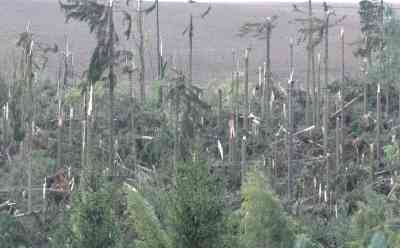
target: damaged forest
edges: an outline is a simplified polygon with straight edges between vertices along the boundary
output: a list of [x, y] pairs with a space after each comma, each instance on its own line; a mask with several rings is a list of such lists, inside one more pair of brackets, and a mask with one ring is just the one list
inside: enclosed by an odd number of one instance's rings
[[[396, 5], [382, 0], [363, 0], [345, 7], [327, 2], [307, 0], [301, 3], [286, 4], [290, 18], [284, 17], [269, 4], [268, 14], [260, 18], [248, 17], [226, 39], [233, 36], [241, 40], [242, 47], [232, 46], [225, 64], [215, 60], [223, 77], [197, 69], [200, 62], [212, 63], [214, 58], [199, 54], [199, 37], [213, 36], [213, 30], [203, 34], [199, 26], [208, 25], [219, 3], [198, 3], [191, 1], [178, 4], [185, 7], [184, 19], [177, 27], [182, 46], [179, 54], [171, 51], [166, 20], [159, 17], [170, 3], [138, 0], [60, 0], [55, 3], [65, 25], [83, 25], [91, 40], [86, 57], [80, 52], [72, 34], [66, 34], [61, 43], [37, 35], [34, 22], [26, 19], [25, 28], [15, 33], [10, 56], [0, 56], [0, 248], [244, 248], [400, 248], [400, 14]], [[344, 24], [349, 17], [346, 8], [352, 9], [358, 23], [351, 28]], [[284, 37], [276, 34], [289, 26], [292, 34]], [[284, 43], [284, 50], [277, 52], [276, 47]], [[284, 59], [288, 63], [273, 64]]]

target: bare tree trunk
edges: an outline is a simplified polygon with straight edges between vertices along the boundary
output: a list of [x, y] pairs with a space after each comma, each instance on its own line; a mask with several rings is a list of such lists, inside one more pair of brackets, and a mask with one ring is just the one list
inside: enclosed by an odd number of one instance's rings
[[57, 116], [57, 155], [56, 164], [57, 168], [61, 168], [62, 166], [62, 140], [63, 120], [63, 116], [62, 97], [62, 88], [61, 84], [60, 79], [58, 79], [57, 90], [58, 105]]
[[271, 116], [270, 109], [266, 106], [269, 104], [271, 96], [271, 66], [270, 44], [271, 38], [272, 25], [271, 22], [267, 21], [266, 36], [266, 61], [265, 80], [265, 84], [263, 98], [263, 105], [265, 113], [263, 111], [262, 115], [265, 117], [261, 119], [266, 123], [270, 123], [270, 120]]
[[290, 56], [289, 63], [289, 75], [291, 75], [293, 73], [294, 69], [294, 41], [292, 37], [290, 39], [289, 50], [290, 48], [289, 55]]
[[294, 43], [291, 37], [289, 46], [290, 52], [289, 51], [290, 57], [290, 74], [289, 72], [290, 78], [288, 82], [288, 91], [287, 105], [288, 109], [287, 120], [287, 133], [286, 137], [287, 139], [286, 143], [287, 149], [287, 192], [288, 200], [290, 201], [292, 197], [292, 176], [293, 142], [293, 117], [294, 117], [292, 105], [293, 105], [293, 95], [294, 83], [293, 79], [294, 69]]
[[339, 146], [340, 158], [339, 165], [342, 166], [343, 160], [343, 156], [344, 138], [345, 140], [344, 133], [345, 125], [344, 120], [345, 116], [344, 115], [345, 111], [343, 107], [344, 107], [344, 95], [346, 79], [345, 78], [345, 41], [344, 30], [343, 28], [341, 32], [342, 60], [342, 74], [341, 87], [339, 98], [339, 106], [342, 110], [340, 114], [340, 148]]
[[328, 151], [328, 109], [329, 111], [328, 104], [328, 83], [329, 63], [328, 65], [329, 57], [329, 36], [328, 38], [329, 30], [329, 14], [327, 9], [325, 9], [325, 26], [324, 30], [325, 32], [324, 36], [325, 40], [324, 55], [325, 53], [324, 60], [324, 96], [323, 123], [323, 147], [326, 166], [326, 191], [329, 192], [330, 188], [329, 181], [330, 177], [330, 173]]
[[[239, 91], [240, 79], [238, 70], [235, 74], [235, 118], [235, 139], [234, 141], [235, 151], [238, 151], [240, 139], [238, 135], [239, 133], [239, 117], [240, 113], [239, 108]], [[235, 165], [238, 165], [239, 167], [239, 159], [240, 155], [237, 153], [235, 153], [234, 157]]]
[[308, 35], [307, 52], [307, 63], [306, 84], [306, 101], [305, 118], [305, 122], [307, 126], [309, 126], [311, 122], [310, 113], [311, 106], [310, 99], [311, 99], [310, 94], [310, 88], [311, 82], [310, 84], [311, 78], [311, 56], [312, 36], [312, 21], [312, 5], [311, 0], [309, 0], [308, 3]]
[[193, 16], [194, 15], [190, 14], [189, 32], [189, 74], [188, 79], [190, 84], [192, 82], [193, 64], [193, 29]]
[[365, 83], [364, 81], [363, 88], [363, 114], [366, 115], [368, 114], [368, 85], [366, 81], [367, 79], [367, 77], [364, 77]]
[[232, 131], [230, 128], [229, 133], [229, 153], [230, 161], [232, 165], [232, 167], [234, 167], [236, 148], [236, 143], [235, 139], [236, 135], [236, 129], [237, 127], [235, 122], [236, 104], [236, 90], [235, 92], [236, 86], [235, 58], [235, 54], [233, 50], [232, 52], [232, 57], [233, 61], [232, 66], [232, 72], [231, 93], [231, 113], [229, 117], [229, 124], [234, 126], [233, 127], [233, 133], [231, 133]]
[[26, 58], [25, 63], [26, 68], [25, 75], [25, 81], [27, 84], [28, 89], [27, 102], [26, 100], [27, 119], [25, 128], [27, 135], [27, 141], [26, 145], [28, 161], [27, 160], [28, 170], [28, 213], [32, 213], [32, 153], [33, 136], [34, 118], [34, 110], [33, 87], [33, 82], [34, 78], [33, 73], [33, 41], [31, 41], [29, 51], [26, 51], [25, 58]]
[[293, 130], [294, 132], [293, 123], [293, 100], [293, 96], [292, 96], [294, 84], [293, 80], [291, 79], [288, 83], [288, 114], [287, 135], [287, 153], [288, 165], [287, 184], [287, 188], [288, 200], [291, 200], [292, 196], [292, 169], [293, 147]]
[[161, 76], [162, 58], [160, 45], [161, 45], [160, 35], [160, 31], [159, 14], [159, 0], [155, 0], [156, 8], [156, 26], [157, 44], [157, 65], [158, 80], [161, 80]]
[[317, 77], [317, 87], [316, 92], [317, 90], [317, 94], [316, 99], [317, 97], [316, 104], [316, 128], [319, 129], [321, 125], [321, 119], [320, 121], [321, 113], [321, 106], [320, 106], [322, 101], [321, 100], [321, 54], [319, 53], [317, 57], [318, 68]]
[[[108, 165], [110, 166], [112, 173], [111, 171], [112, 176], [117, 176], [116, 166], [114, 163], [114, 158], [115, 154], [114, 143], [115, 132], [114, 123], [114, 89], [116, 82], [116, 77], [114, 73], [114, 63], [110, 63], [109, 68], [108, 80], [109, 86], [109, 117], [108, 115], [109, 121], [109, 131], [108, 150], [109, 154], [108, 159]], [[110, 51], [109, 58], [115, 58], [114, 50], [114, 46], [115, 42], [114, 38], [114, 34], [115, 26], [114, 28], [113, 10], [113, 6], [109, 6], [110, 10], [109, 23], [109, 40], [110, 48], [109, 53]], [[142, 57], [142, 48], [140, 53]], [[143, 62], [141, 56], [141, 63]], [[142, 22], [141, 24], [140, 26], [142, 26]]]
[[317, 113], [318, 107], [317, 108], [318, 105], [317, 90], [316, 75], [315, 54], [315, 50], [314, 45], [311, 49], [311, 70], [312, 90], [312, 111], [313, 125], [316, 125], [318, 117], [318, 111]]
[[136, 136], [135, 117], [135, 110], [134, 91], [133, 71], [133, 67], [129, 73], [129, 80], [130, 84], [129, 85], [130, 109], [131, 113], [130, 114], [130, 120], [131, 136], [130, 138], [132, 143], [131, 146], [131, 153], [133, 168], [134, 173], [137, 173], [137, 162], [136, 157], [137, 159], [136, 150]]
[[376, 112], [377, 117], [375, 118], [377, 119], [376, 126], [376, 157], [376, 164], [372, 171], [373, 171], [373, 179], [375, 179], [375, 172], [380, 166], [382, 161], [381, 160], [381, 109], [382, 111], [381, 102], [381, 87], [380, 83], [378, 83], [377, 94], [377, 108]]
[[222, 89], [218, 89], [218, 111], [217, 124], [217, 128], [219, 135], [222, 133], [222, 110], [223, 106], [222, 99]]
[[85, 91], [82, 96], [82, 116], [81, 114], [82, 121], [82, 140], [81, 161], [81, 167], [80, 184], [80, 188], [81, 192], [85, 192], [87, 189], [87, 181], [86, 179], [88, 171], [87, 170], [87, 164], [86, 160], [87, 156], [87, 92]]
[[244, 90], [244, 96], [245, 106], [243, 114], [244, 115], [243, 136], [242, 140], [241, 159], [241, 181], [243, 182], [244, 177], [245, 175], [247, 159], [247, 140], [249, 132], [248, 124], [249, 108], [249, 91], [248, 93], [249, 87], [248, 88], [249, 78], [249, 54], [250, 50], [248, 47], [245, 51], [245, 61]]
[[139, 37], [139, 42], [138, 46], [139, 54], [139, 70], [138, 74], [139, 76], [140, 94], [140, 99], [143, 105], [146, 99], [145, 76], [145, 72], [144, 45], [144, 40], [143, 21], [143, 17], [142, 4], [143, 0], [137, 0], [137, 26]]
[[244, 123], [243, 127], [244, 135], [247, 136], [249, 132], [249, 127], [248, 129], [249, 122], [248, 124], [249, 108], [249, 54], [250, 50], [248, 47], [245, 52], [245, 69], [244, 78], [244, 101], [245, 106], [243, 114], [244, 114]]
[[[335, 172], [339, 171], [340, 165], [341, 156], [340, 151], [341, 141], [340, 132], [341, 128], [340, 127], [340, 118], [338, 114], [336, 117], [335, 134], [335, 138], [336, 152], [335, 156], [336, 160], [336, 165]], [[340, 104], [339, 101], [341, 101], [340, 96], [339, 98], [337, 102], [337, 109], [340, 109], [339, 104]], [[340, 95], [340, 91], [339, 90], [339, 95]]]
[[94, 172], [98, 172], [94, 170], [93, 157], [93, 134], [95, 118], [95, 87], [93, 82], [91, 82], [90, 86], [89, 97], [89, 101], [87, 110], [87, 114], [86, 145], [87, 145], [86, 150], [86, 154], [85, 162], [86, 160], [86, 165], [85, 165], [87, 170], [86, 175], [86, 182], [88, 187], [94, 187], [93, 182], [94, 184], [93, 178], [95, 178]]
[[9, 102], [11, 97], [10, 96], [10, 88], [8, 85], [6, 90], [7, 92], [7, 97], [5, 105], [4, 103], [3, 112], [3, 141], [6, 143], [4, 144], [8, 144], [8, 137], [9, 113]]
[[173, 160], [173, 169], [175, 174], [174, 175], [176, 176], [177, 163], [180, 158], [179, 149], [180, 151], [180, 145], [179, 122], [180, 102], [180, 98], [179, 94], [175, 94], [175, 117], [174, 136], [174, 141]]

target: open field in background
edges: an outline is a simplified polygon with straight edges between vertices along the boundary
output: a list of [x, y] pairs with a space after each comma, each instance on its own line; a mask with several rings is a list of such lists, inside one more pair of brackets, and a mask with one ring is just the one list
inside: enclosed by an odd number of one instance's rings
[[[273, 30], [272, 41], [272, 71], [275, 78], [283, 79], [287, 77], [288, 71], [288, 45], [289, 37], [296, 35], [296, 27], [288, 22], [299, 15], [292, 12], [292, 4], [284, 3], [244, 4], [223, 4], [214, 4], [211, 14], [205, 19], [195, 19], [194, 58], [194, 79], [214, 81], [229, 78], [232, 65], [232, 49], [243, 53], [242, 49], [248, 46], [253, 47], [250, 64], [255, 68], [263, 63], [264, 57], [264, 42], [253, 39], [237, 37], [239, 26], [248, 21], [257, 21], [267, 16], [278, 15], [278, 27]], [[42, 0], [0, 0], [0, 58], [8, 58], [12, 52], [18, 33], [24, 29], [28, 20], [32, 21], [32, 30], [43, 41], [62, 45], [66, 33], [70, 37], [77, 67], [81, 72], [85, 69], [94, 44], [93, 38], [88, 34], [87, 25], [76, 23], [65, 24], [63, 15], [58, 5], [58, 1]], [[187, 24], [190, 9], [195, 13], [200, 13], [208, 6], [204, 4], [162, 3], [160, 12], [162, 35], [164, 45], [169, 61], [181, 68], [186, 65], [187, 40], [181, 35]], [[356, 5], [344, 4], [336, 4], [337, 16], [346, 15], [347, 17], [343, 23], [348, 44], [347, 53], [348, 73], [357, 73], [358, 63], [352, 54], [350, 44], [359, 38], [359, 21]], [[155, 73], [155, 53], [154, 44], [150, 44], [155, 28], [153, 14], [149, 14], [145, 19], [146, 30], [148, 38], [146, 54], [146, 58], [149, 65], [147, 69], [147, 79], [151, 79]], [[335, 72], [339, 70], [339, 52], [335, 52], [339, 47], [338, 39], [339, 27], [330, 30], [331, 54], [331, 76], [335, 78]], [[305, 49], [301, 47], [295, 52], [296, 74], [298, 78], [304, 78], [306, 65]], [[322, 6], [315, 4], [314, 11], [322, 15]], [[55, 76], [54, 68], [50, 68], [50, 76]], [[252, 78], [256, 79], [256, 71], [252, 71]], [[128, 47], [134, 44], [124, 44]]]

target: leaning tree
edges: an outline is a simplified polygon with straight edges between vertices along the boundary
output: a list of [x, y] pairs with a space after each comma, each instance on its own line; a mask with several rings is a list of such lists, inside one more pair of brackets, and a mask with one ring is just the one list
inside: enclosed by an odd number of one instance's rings
[[[66, 21], [75, 20], [87, 23], [91, 33], [95, 33], [96, 39], [96, 46], [92, 54], [87, 72], [87, 80], [88, 84], [83, 87], [84, 94], [88, 89], [93, 87], [99, 80], [105, 80], [108, 84], [109, 93], [108, 124], [109, 133], [108, 136], [108, 163], [112, 168], [112, 174], [115, 175], [116, 171], [114, 164], [114, 142], [115, 130], [113, 122], [114, 116], [114, 91], [117, 81], [117, 77], [115, 73], [116, 67], [120, 61], [127, 56], [128, 52], [123, 50], [117, 50], [119, 42], [119, 36], [115, 26], [115, 20], [114, 13], [123, 13], [129, 15], [126, 11], [120, 9], [117, 11], [116, 1], [112, 0], [97, 1], [95, 0], [70, 0], [60, 1], [61, 8], [65, 13]], [[90, 144], [86, 144], [90, 150]], [[129, 27], [131, 26], [129, 22]]]

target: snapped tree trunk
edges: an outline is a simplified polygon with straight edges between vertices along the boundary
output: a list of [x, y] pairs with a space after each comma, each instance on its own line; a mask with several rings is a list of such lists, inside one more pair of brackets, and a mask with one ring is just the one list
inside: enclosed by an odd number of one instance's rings
[[246, 170], [247, 156], [247, 142], [249, 131], [248, 123], [249, 109], [249, 80], [249, 54], [250, 50], [248, 47], [245, 51], [245, 59], [244, 86], [244, 106], [245, 104], [243, 115], [244, 115], [243, 122], [243, 136], [242, 140], [241, 157], [241, 182], [243, 182], [244, 176]]
[[372, 171], [373, 173], [373, 179], [375, 179], [375, 172], [380, 166], [382, 162], [381, 159], [381, 121], [382, 123], [381, 117], [382, 119], [381, 113], [382, 109], [381, 108], [381, 87], [380, 83], [378, 83], [377, 94], [377, 101], [376, 118], [377, 122], [376, 123], [376, 142], [375, 140], [376, 146], [376, 164]]

